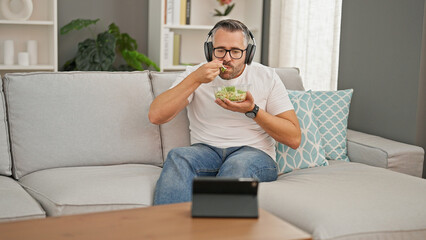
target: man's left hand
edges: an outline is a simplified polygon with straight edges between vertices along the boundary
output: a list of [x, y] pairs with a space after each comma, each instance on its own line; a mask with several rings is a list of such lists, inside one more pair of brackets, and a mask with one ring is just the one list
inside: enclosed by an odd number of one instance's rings
[[236, 112], [245, 113], [254, 109], [255, 104], [254, 103], [254, 99], [250, 92], [248, 91], [247, 90], [246, 96], [246, 100], [242, 102], [233, 102], [228, 99], [226, 99], [222, 100], [217, 98], [215, 101], [217, 104], [225, 109]]

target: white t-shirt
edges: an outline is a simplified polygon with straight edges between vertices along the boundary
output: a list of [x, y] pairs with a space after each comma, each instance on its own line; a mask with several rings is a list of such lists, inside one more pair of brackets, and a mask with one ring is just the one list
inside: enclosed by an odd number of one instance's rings
[[[201, 84], [194, 93], [189, 96], [187, 109], [190, 127], [191, 144], [198, 143], [203, 143], [220, 148], [224, 148], [240, 146], [250, 146], [261, 150], [265, 152], [275, 160], [276, 155], [275, 150], [275, 140], [271, 137], [252, 119], [246, 117], [244, 113], [235, 112], [224, 109], [215, 103], [214, 91], [212, 86], [230, 86], [238, 84], [251, 84], [249, 91], [250, 91], [254, 98], [254, 102], [262, 109], [271, 114], [276, 115], [293, 109], [293, 106], [289, 99], [287, 90], [279, 77], [273, 68], [267, 67], [258, 63], [254, 63], [245, 66], [244, 72], [238, 77], [230, 80], [224, 80], [218, 76], [210, 83]], [[186, 71], [179, 75], [171, 88], [175, 86], [204, 63], [198, 64], [200, 65], [187, 67]]]

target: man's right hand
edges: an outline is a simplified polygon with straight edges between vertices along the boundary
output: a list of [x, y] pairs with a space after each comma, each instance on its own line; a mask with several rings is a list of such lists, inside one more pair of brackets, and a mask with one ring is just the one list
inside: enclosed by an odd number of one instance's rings
[[188, 98], [201, 84], [210, 82], [214, 80], [218, 76], [220, 72], [220, 68], [222, 65], [222, 61], [214, 60], [213, 61], [206, 63], [190, 74], [181, 82], [176, 86], [164, 92], [155, 98], [151, 104], [148, 116], [150, 121], [154, 124], [162, 124], [167, 122], [174, 118], [178, 113], [188, 105]]
[[200, 83], [208, 83], [214, 80], [220, 73], [220, 67], [222, 67], [222, 62], [216, 59], [214, 60], [209, 62], [203, 65], [193, 72], [194, 76]]

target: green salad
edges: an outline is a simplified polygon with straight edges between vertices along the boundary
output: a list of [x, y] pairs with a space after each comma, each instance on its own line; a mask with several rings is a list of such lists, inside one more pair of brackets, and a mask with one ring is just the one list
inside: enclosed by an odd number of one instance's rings
[[215, 93], [215, 97], [221, 99], [221, 100], [228, 99], [231, 101], [238, 102], [245, 101], [246, 97], [246, 91], [241, 90], [237, 90], [235, 86], [229, 86], [227, 87], [223, 87]]

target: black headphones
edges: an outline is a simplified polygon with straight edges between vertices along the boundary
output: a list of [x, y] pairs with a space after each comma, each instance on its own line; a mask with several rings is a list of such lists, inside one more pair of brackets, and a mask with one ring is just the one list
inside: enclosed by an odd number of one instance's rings
[[[253, 44], [248, 44], [247, 48], [246, 49], [246, 54], [245, 63], [249, 65], [250, 65], [254, 57], [255, 52], [256, 48], [256, 43], [253, 35], [250, 30], [247, 29], [249, 35], [253, 42]], [[207, 38], [204, 44], [204, 51], [206, 59], [208, 62], [212, 61], [213, 57], [213, 43], [208, 41], [212, 34], [214, 29], [216, 29], [216, 27], [213, 28], [213, 29], [209, 31]]]

